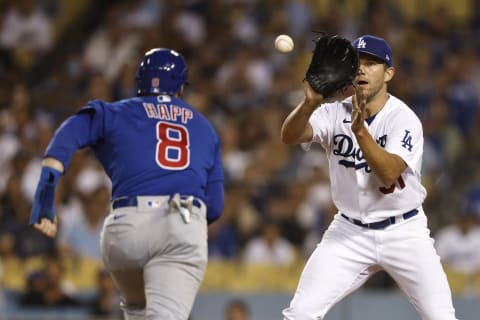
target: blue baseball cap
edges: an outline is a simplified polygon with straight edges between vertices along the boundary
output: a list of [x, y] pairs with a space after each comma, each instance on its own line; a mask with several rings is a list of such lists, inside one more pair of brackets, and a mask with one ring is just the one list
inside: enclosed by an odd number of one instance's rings
[[385, 62], [388, 67], [392, 67], [393, 63], [392, 54], [392, 50], [388, 43], [382, 38], [377, 37], [370, 35], [363, 35], [352, 42], [352, 45], [356, 48], [357, 52], [362, 53], [368, 54], [376, 57], [380, 59]]

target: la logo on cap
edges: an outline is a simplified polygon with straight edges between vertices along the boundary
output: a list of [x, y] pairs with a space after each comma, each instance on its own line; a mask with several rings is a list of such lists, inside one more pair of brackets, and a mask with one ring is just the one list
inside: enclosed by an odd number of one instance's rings
[[357, 46], [357, 48], [362, 48], [362, 49], [366, 48], [366, 42], [362, 39], [364, 38], [361, 38], [358, 43]]

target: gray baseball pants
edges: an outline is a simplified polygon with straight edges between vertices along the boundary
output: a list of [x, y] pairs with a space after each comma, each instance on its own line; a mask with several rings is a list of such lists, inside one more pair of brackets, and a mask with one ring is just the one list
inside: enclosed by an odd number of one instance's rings
[[188, 223], [183, 220], [179, 212], [169, 205], [169, 196], [137, 196], [137, 206], [129, 206], [113, 209], [105, 221], [101, 236], [101, 248], [104, 265], [110, 273], [122, 296], [122, 309], [127, 320], [184, 320], [188, 318], [206, 269], [207, 259], [207, 228], [205, 203], [196, 200], [197, 205], [190, 207], [191, 217]]

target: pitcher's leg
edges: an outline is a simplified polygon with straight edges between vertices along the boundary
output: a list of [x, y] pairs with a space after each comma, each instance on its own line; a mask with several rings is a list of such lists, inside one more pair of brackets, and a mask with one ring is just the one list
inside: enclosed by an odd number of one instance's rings
[[452, 301], [451, 291], [439, 257], [434, 248], [433, 241], [429, 235], [429, 231], [426, 226], [426, 222], [421, 218], [400, 226], [388, 236], [389, 240], [384, 243], [384, 248], [382, 251], [382, 259], [384, 268], [392, 277], [406, 294], [408, 298], [416, 308], [423, 320], [456, 320], [455, 313]]
[[364, 233], [358, 232], [357, 226], [347, 225], [342, 222], [334, 221], [327, 231], [322, 240], [309, 259], [303, 271], [295, 294], [288, 308], [283, 311], [284, 320], [317, 320], [322, 319], [332, 306], [348, 294], [362, 285], [372, 274], [378, 270], [375, 266], [375, 251], [368, 231]]

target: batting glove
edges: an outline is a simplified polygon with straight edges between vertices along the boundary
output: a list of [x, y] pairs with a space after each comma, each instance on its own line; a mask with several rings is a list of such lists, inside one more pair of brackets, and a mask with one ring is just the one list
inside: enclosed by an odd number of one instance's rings
[[54, 201], [55, 189], [59, 179], [62, 173], [54, 168], [46, 166], [42, 166], [41, 175], [37, 186], [31, 211], [30, 219], [29, 224], [32, 225], [40, 222], [42, 218], [47, 218], [54, 223], [55, 215], [55, 210], [53, 205]]

